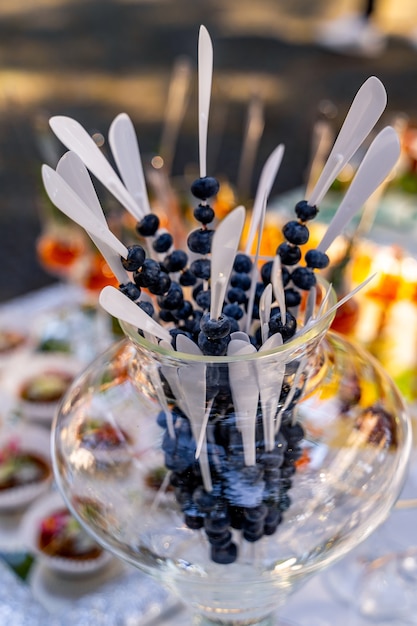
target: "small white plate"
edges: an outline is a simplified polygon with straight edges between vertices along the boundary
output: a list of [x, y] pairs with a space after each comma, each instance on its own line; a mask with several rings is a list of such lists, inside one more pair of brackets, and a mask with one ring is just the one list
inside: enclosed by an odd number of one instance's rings
[[43, 353], [26, 355], [26, 358], [15, 359], [10, 365], [2, 380], [2, 388], [14, 399], [17, 410], [21, 413], [24, 418], [48, 425], [52, 422], [56, 410], [60, 400], [47, 402], [31, 402], [21, 397], [22, 389], [34, 378], [48, 372], [60, 373], [72, 379], [81, 371], [82, 367], [79, 361], [67, 355], [61, 354], [44, 354]]
[[[38, 560], [50, 569], [62, 575], [75, 576], [90, 574], [97, 572], [108, 563], [111, 558], [110, 553], [101, 548], [100, 554], [95, 558], [84, 559], [68, 558], [57, 556], [49, 556], [39, 548], [39, 540], [42, 522], [48, 517], [61, 510], [67, 508], [61, 495], [56, 491], [44, 495], [31, 505], [23, 517], [21, 528], [21, 533], [28, 551], [35, 555]], [[87, 532], [82, 528], [83, 533]]]
[[35, 598], [42, 605], [51, 613], [61, 613], [66, 610], [73, 608], [74, 601], [94, 593], [101, 587], [122, 575], [125, 571], [125, 565], [113, 557], [99, 571], [93, 572], [90, 576], [74, 577], [61, 577], [58, 572], [51, 570], [45, 563], [35, 563], [32, 568], [29, 575], [28, 582]]
[[29, 505], [38, 497], [47, 491], [52, 481], [53, 476], [51, 464], [50, 437], [49, 433], [44, 429], [38, 426], [21, 424], [16, 426], [11, 425], [3, 428], [0, 432], [0, 451], [10, 443], [16, 446], [19, 451], [31, 453], [37, 456], [47, 464], [50, 470], [49, 474], [44, 480], [3, 490], [0, 490], [0, 513], [15, 511], [21, 510]]

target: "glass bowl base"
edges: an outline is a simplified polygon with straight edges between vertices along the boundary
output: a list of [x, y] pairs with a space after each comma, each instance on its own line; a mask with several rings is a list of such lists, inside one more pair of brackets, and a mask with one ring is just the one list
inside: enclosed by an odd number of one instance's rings
[[[179, 608], [181, 609], [176, 608], [174, 611], [170, 611], [166, 616], [160, 616], [158, 619], [158, 626], [298, 626], [298, 623], [282, 618], [280, 618], [278, 614], [274, 614], [261, 620], [256, 622], [250, 621], [240, 621], [236, 622], [232, 621], [214, 621], [198, 615], [193, 615], [185, 609]], [[152, 622], [149, 626], [155, 626]]]

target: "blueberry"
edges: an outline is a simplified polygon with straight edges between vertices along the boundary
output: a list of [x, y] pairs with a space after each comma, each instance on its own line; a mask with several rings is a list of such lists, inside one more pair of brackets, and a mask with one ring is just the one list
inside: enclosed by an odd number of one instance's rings
[[[177, 471], [183, 471], [189, 468], [192, 461], [189, 460], [185, 455], [176, 453], [172, 453], [166, 452], [164, 460], [166, 468], [170, 470]], [[189, 502], [184, 503], [188, 506]]]
[[309, 205], [306, 200], [302, 200], [296, 204], [295, 208], [295, 212], [297, 216], [300, 220], [304, 222], [312, 219], [316, 216], [318, 212], [318, 208], [313, 205]]
[[252, 269], [252, 261], [250, 257], [245, 254], [241, 253], [237, 253], [235, 257], [233, 268], [236, 272], [241, 273], [245, 273], [249, 274]]
[[227, 317], [232, 318], [236, 320], [240, 320], [243, 316], [244, 315], [243, 311], [238, 304], [234, 303], [225, 304], [223, 308], [223, 312]]
[[278, 507], [268, 507], [268, 511], [264, 521], [265, 524], [272, 524], [277, 525], [281, 523], [282, 519], [282, 514]]
[[197, 337], [200, 330], [199, 324], [198, 322], [197, 324], [192, 315], [191, 317], [184, 320], [184, 323], [183, 328], [192, 335], [194, 341], [195, 340], [196, 340], [195, 334]]
[[258, 483], [261, 478], [263, 473], [262, 468], [256, 465], [246, 466], [241, 470], [241, 476], [247, 483], [252, 485]]
[[248, 291], [251, 285], [251, 278], [248, 274], [244, 273], [237, 273], [237, 272], [232, 275], [231, 280], [230, 282], [232, 287], [236, 287], [241, 289], [244, 291]]
[[173, 282], [170, 287], [166, 295], [158, 297], [158, 303], [161, 308], [171, 311], [181, 308], [184, 302], [183, 293], [180, 285]]
[[207, 311], [210, 307], [211, 295], [211, 291], [209, 290], [200, 290], [195, 297], [195, 300], [198, 306]]
[[[161, 410], [157, 417], [156, 421], [158, 425], [162, 428], [166, 429], [167, 427], [167, 417], [165, 412]], [[176, 413], [172, 413], [172, 418], [173, 416], [174, 424], [177, 417]], [[175, 439], [173, 440], [168, 438], [168, 440], [172, 441], [173, 445], [175, 445]]]
[[194, 216], [196, 220], [205, 225], [212, 222], [215, 216], [214, 210], [208, 204], [204, 205], [205, 204], [199, 204], [194, 210]]
[[154, 315], [154, 307], [152, 303], [148, 301], [141, 301], [137, 303], [140, 308], [148, 315], [151, 317]]
[[167, 454], [172, 454], [175, 452], [176, 444], [176, 439], [175, 437], [171, 437], [168, 431], [166, 431], [162, 440], [162, 442], [161, 446], [163, 451]]
[[129, 282], [122, 284], [119, 285], [119, 290], [130, 299], [134, 301], [138, 299], [140, 297], [141, 293], [141, 289], [134, 283], [130, 281]]
[[247, 529], [243, 529], [243, 536], [245, 540], [252, 543], [257, 541], [261, 539], [264, 533], [264, 527], [263, 522], [260, 526], [252, 530]]
[[136, 230], [140, 236], [141, 235], [145, 237], [152, 236], [155, 234], [159, 227], [159, 220], [158, 216], [152, 213], [148, 213], [150, 214], [145, 215], [143, 219], [136, 224]]
[[282, 424], [280, 430], [288, 442], [289, 444], [293, 445], [301, 441], [304, 437], [304, 430], [300, 423], [296, 422], [295, 424], [290, 423], [288, 424]]
[[279, 448], [275, 448], [272, 450], [263, 452], [261, 456], [260, 461], [264, 466], [266, 470], [271, 468], [280, 467], [283, 461], [284, 455], [284, 451], [283, 446]]
[[301, 296], [299, 292], [293, 288], [289, 287], [288, 287], [284, 290], [285, 300], [286, 306], [290, 308], [295, 307], [299, 305], [301, 301]]
[[201, 331], [198, 336], [198, 345], [202, 351], [205, 355], [214, 356], [222, 356], [226, 354], [228, 342], [229, 337], [220, 338], [216, 339], [210, 339]]
[[161, 309], [159, 312], [159, 319], [164, 322], [175, 322], [176, 319], [172, 312], [168, 310]]
[[291, 500], [287, 493], [281, 494], [281, 495], [279, 503], [279, 507], [281, 511], [286, 511], [291, 505]]
[[212, 510], [209, 514], [205, 519], [204, 525], [206, 532], [214, 534], [219, 534], [224, 532], [228, 530], [230, 525], [230, 518], [221, 511]]
[[[192, 507], [192, 500], [190, 491], [187, 486], [175, 489], [175, 494], [177, 502], [180, 506], [182, 511], [184, 512]], [[174, 458], [177, 460], [178, 455], [174, 455]]]
[[187, 241], [188, 248], [193, 252], [199, 254], [205, 255], [209, 253], [211, 249], [212, 238], [214, 234], [214, 230], [203, 228], [192, 231], [189, 235]]
[[247, 298], [245, 293], [242, 288], [236, 287], [232, 287], [228, 290], [227, 294], [227, 298], [230, 304], [231, 303], [235, 303], [242, 304], [246, 303]]
[[298, 287], [303, 290], [310, 290], [316, 283], [316, 277], [312, 270], [306, 267], [297, 267], [291, 274], [291, 279], [294, 284]]
[[226, 549], [230, 545], [232, 538], [232, 533], [228, 530], [221, 533], [211, 533], [206, 530], [206, 534], [208, 538], [211, 545], [212, 546], [218, 549]]
[[[269, 484], [281, 484], [281, 471], [280, 467], [269, 467], [265, 469], [264, 474], [265, 481]], [[284, 458], [284, 453], [282, 453], [282, 461]]]
[[176, 327], [177, 328], [170, 329], [169, 332], [172, 338], [172, 345], [175, 350], [177, 349], [176, 344], [176, 340], [178, 335], [183, 335], [188, 337], [191, 338], [191, 334], [186, 331], [180, 328]]
[[190, 332], [197, 335], [200, 331], [200, 322], [203, 312], [198, 309], [194, 309], [191, 318], [188, 318], [184, 323], [185, 328]]
[[275, 523], [270, 523], [272, 524], [264, 524], [264, 528], [263, 531], [265, 536], [269, 536], [273, 535], [276, 531], [279, 524], [279, 523], [273, 524]]
[[128, 271], [135, 271], [139, 269], [142, 265], [146, 258], [146, 254], [144, 248], [137, 244], [136, 245], [128, 246], [128, 254], [126, 258], [121, 257], [121, 261], [124, 268]]
[[190, 476], [189, 472], [183, 473], [175, 471], [173, 471], [170, 476], [170, 485], [176, 488], [179, 487], [187, 487], [190, 481]]
[[198, 506], [199, 510], [205, 513], [212, 511], [215, 507], [217, 502], [216, 496], [212, 493], [207, 492], [204, 488], [200, 486], [194, 492], [193, 497], [194, 503]]
[[282, 515], [281, 511], [277, 508], [270, 507], [268, 511], [267, 515], [264, 521], [264, 535], [270, 535], [274, 534], [275, 530], [282, 520]]
[[190, 301], [184, 301], [182, 307], [179, 309], [175, 311], [175, 316], [176, 318], [181, 320], [185, 320], [192, 316], [193, 314], [193, 307]]
[[290, 221], [286, 224], [284, 226], [282, 230], [284, 236], [291, 244], [300, 245], [307, 243], [309, 236], [309, 231], [307, 227], [303, 224], [299, 222], [294, 220], [295, 221]]
[[219, 182], [215, 178], [206, 176], [197, 179], [192, 183], [191, 188], [191, 193], [197, 198], [201, 200], [205, 200], [217, 194], [219, 190]]
[[231, 542], [227, 548], [223, 549], [218, 548], [214, 546], [211, 547], [211, 558], [215, 563], [222, 564], [230, 564], [236, 561], [237, 557], [237, 547], [235, 543]]
[[165, 257], [163, 264], [167, 272], [177, 272], [182, 270], [186, 267], [188, 259], [187, 255], [184, 251], [180, 250], [175, 250]]
[[280, 499], [282, 491], [280, 485], [276, 483], [267, 483], [264, 491], [263, 498], [265, 503], [269, 506], [278, 506]]
[[268, 510], [265, 504], [260, 504], [259, 506], [250, 508], [245, 508], [243, 513], [245, 520], [252, 523], [253, 522], [257, 523], [264, 520], [268, 512]]
[[176, 423], [176, 433], [177, 439], [176, 439], [178, 447], [191, 448], [195, 448], [196, 444], [192, 437], [191, 425], [188, 419], [183, 415]]
[[288, 464], [284, 464], [281, 469], [281, 473], [283, 478], [289, 478], [295, 474], [296, 470], [295, 466], [293, 464], [289, 463]]
[[204, 517], [198, 513], [197, 509], [193, 507], [190, 507], [184, 510], [184, 521], [188, 528], [195, 530], [201, 529], [204, 525]]
[[207, 338], [212, 339], [220, 339], [230, 335], [231, 323], [228, 317], [222, 314], [218, 319], [211, 319], [208, 313], [201, 318], [200, 326], [201, 330]]
[[244, 520], [244, 508], [240, 507], [231, 506], [230, 508], [229, 506], [229, 511], [231, 522], [231, 527], [238, 530], [242, 529]]
[[305, 254], [305, 259], [307, 267], [321, 269], [326, 268], [329, 264], [330, 261], [328, 255], [318, 250], [311, 249]]
[[159, 253], [163, 253], [168, 251], [171, 247], [173, 243], [173, 236], [169, 233], [166, 232], [161, 234], [153, 241], [152, 246], [155, 251]]
[[295, 334], [297, 325], [296, 319], [291, 313], [287, 311], [285, 318], [285, 323], [283, 323], [280, 312], [276, 313], [270, 317], [269, 324], [269, 329], [271, 334], [280, 333], [284, 342], [291, 338]]
[[181, 274], [180, 279], [179, 277], [179, 282], [182, 286], [186, 287], [195, 285], [197, 279], [193, 273], [188, 269], [185, 269]]
[[281, 262], [285, 265], [295, 265], [300, 261], [301, 257], [301, 251], [299, 247], [295, 245], [292, 245], [286, 242], [279, 245], [276, 252], [281, 257]]
[[[261, 271], [261, 276], [263, 283], [265, 286], [271, 282], [271, 277], [273, 265], [273, 261], [268, 261], [262, 266]], [[290, 279], [290, 273], [288, 269], [283, 265], [281, 268], [281, 273], [282, 283], [284, 287], [287, 285]]]
[[159, 295], [161, 296], [167, 293], [171, 285], [171, 278], [165, 272], [160, 272], [158, 279], [156, 283], [151, 283], [148, 288], [150, 292], [155, 295]]
[[282, 478], [282, 476], [279, 484], [282, 491], [287, 491], [291, 488], [292, 484], [292, 479], [288, 477]]
[[156, 284], [158, 282], [161, 270], [159, 263], [152, 259], [145, 259], [144, 263], [139, 271], [134, 273], [133, 277], [136, 284], [141, 287], [147, 287], [152, 284]]
[[211, 263], [209, 259], [202, 258], [198, 258], [191, 263], [190, 268], [191, 272], [198, 278], [205, 280], [210, 279]]
[[263, 283], [265, 286], [271, 282], [271, 276], [273, 264], [273, 261], [269, 261], [265, 263], [264, 264], [261, 269], [261, 276]]

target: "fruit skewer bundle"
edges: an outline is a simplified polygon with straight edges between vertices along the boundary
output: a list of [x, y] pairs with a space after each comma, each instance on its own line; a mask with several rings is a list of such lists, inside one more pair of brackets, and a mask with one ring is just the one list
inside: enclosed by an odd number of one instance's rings
[[[291, 502], [289, 495], [298, 460], [302, 453], [303, 427], [297, 419], [297, 405], [314, 364], [310, 361], [324, 332], [320, 332], [303, 350], [291, 350], [292, 344], [303, 347], [303, 335], [330, 316], [334, 309], [327, 306], [330, 291], [317, 298], [316, 271], [329, 265], [326, 250], [352, 216], [392, 169], [399, 155], [399, 142], [394, 130], [387, 127], [376, 136], [334, 218], [318, 247], [307, 252], [302, 260], [300, 246], [309, 242], [308, 222], [318, 214], [318, 206], [331, 183], [374, 126], [386, 104], [386, 92], [378, 79], [371, 77], [359, 90], [317, 184], [308, 198], [297, 203], [294, 218], [283, 227], [284, 242], [278, 246], [274, 259], [259, 258], [259, 247], [268, 196], [280, 164], [284, 147], [278, 146], [264, 166], [252, 212], [249, 241], [244, 252], [239, 249], [246, 212], [239, 206], [214, 227], [216, 217], [209, 202], [220, 190], [217, 180], [207, 175], [205, 154], [212, 65], [212, 48], [208, 33], [202, 26], [199, 41], [199, 113], [200, 175], [190, 188], [198, 203], [193, 214], [200, 226], [188, 234], [187, 250], [176, 249], [173, 235], [160, 227], [158, 216], [149, 207], [137, 143], [132, 124], [125, 114], [117, 117], [109, 133], [123, 183], [81, 126], [68, 118], [52, 118], [51, 127], [70, 150], [61, 160], [56, 170], [43, 166], [44, 185], [53, 203], [87, 230], [102, 252], [120, 283], [119, 288], [105, 287], [99, 301], [108, 312], [133, 325], [151, 346], [156, 343], [176, 360], [177, 368], [156, 364], [151, 377], [163, 406], [157, 421], [163, 430], [162, 448], [170, 482], [187, 525], [192, 529], [204, 529], [210, 545], [212, 561], [228, 565], [238, 558], [237, 531], [250, 543], [275, 532]], [[114, 193], [135, 219], [139, 243], [125, 247], [108, 229], [85, 166]], [[181, 356], [191, 355], [190, 363], [181, 363]], [[257, 233], [257, 250], [251, 250]]]

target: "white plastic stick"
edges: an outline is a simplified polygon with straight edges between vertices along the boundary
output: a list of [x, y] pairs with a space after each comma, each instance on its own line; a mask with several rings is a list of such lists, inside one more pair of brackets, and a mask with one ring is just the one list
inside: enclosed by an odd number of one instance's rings
[[127, 248], [119, 241], [100, 219], [96, 217], [88, 207], [67, 183], [57, 172], [47, 165], [42, 165], [42, 177], [45, 188], [52, 203], [71, 219], [77, 223], [89, 233], [93, 234], [98, 238], [109, 246], [117, 253], [124, 258], [127, 258], [128, 252]]
[[217, 319], [220, 317], [226, 291], [241, 237], [245, 219], [245, 210], [243, 206], [239, 206], [226, 216], [220, 223], [215, 231], [212, 242], [211, 253], [211, 289], [210, 318]]
[[125, 295], [113, 286], [106, 286], [101, 292], [99, 298], [100, 305], [109, 313], [115, 317], [120, 319], [142, 330], [150, 333], [159, 338], [170, 342], [171, 338], [170, 333]]
[[[90, 177], [86, 168], [81, 160], [76, 153], [69, 151], [59, 160], [56, 170], [93, 213], [104, 225], [108, 229], [107, 222]], [[115, 277], [116, 277], [121, 285], [129, 281], [129, 277], [122, 265], [120, 255], [112, 248], [95, 236], [94, 233], [88, 232], [94, 243], [108, 264]]]
[[341, 233], [348, 222], [353, 218], [354, 214], [362, 208], [368, 198], [386, 178], [398, 160], [401, 148], [398, 136], [395, 130], [388, 126], [379, 133], [372, 143], [360, 165], [340, 205], [330, 223], [317, 249], [323, 252], [327, 250], [336, 237]]
[[334, 180], [365, 139], [380, 117], [386, 106], [387, 98], [385, 89], [380, 80], [373, 76], [366, 80], [357, 93], [354, 99], [322, 172], [307, 201], [312, 205], [319, 205]]
[[86, 166], [133, 216], [140, 221], [143, 215], [142, 212], [135, 201], [127, 190], [114, 170], [92, 138], [79, 122], [69, 117], [63, 116], [54, 116], [49, 121], [50, 125], [54, 133], [67, 148], [78, 154]]
[[116, 163], [124, 183], [127, 189], [134, 199], [140, 209], [142, 216], [150, 213], [150, 207], [139, 146], [135, 130], [132, 122], [129, 116], [125, 113], [120, 113], [113, 121], [109, 130], [109, 143]]
[[200, 26], [198, 46], [198, 82], [199, 104], [199, 155], [200, 177], [205, 177], [207, 174], [207, 139], [208, 123], [211, 93], [213, 65], [213, 49], [211, 39], [207, 30], [204, 26]]

